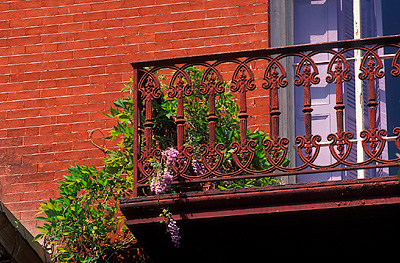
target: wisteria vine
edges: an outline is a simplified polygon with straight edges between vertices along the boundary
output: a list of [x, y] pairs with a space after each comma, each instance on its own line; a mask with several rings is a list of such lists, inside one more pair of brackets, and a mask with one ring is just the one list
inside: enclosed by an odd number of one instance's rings
[[159, 216], [165, 218], [159, 223], [164, 223], [166, 226], [166, 231], [170, 234], [172, 243], [174, 244], [174, 247], [179, 248], [180, 246], [180, 242], [181, 238], [180, 233], [180, 229], [177, 225], [175, 220], [172, 218], [172, 214], [169, 210], [164, 208]]

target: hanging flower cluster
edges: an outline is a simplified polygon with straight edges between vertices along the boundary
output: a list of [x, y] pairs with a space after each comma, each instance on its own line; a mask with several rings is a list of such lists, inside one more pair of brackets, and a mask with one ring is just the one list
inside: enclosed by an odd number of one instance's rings
[[167, 159], [166, 160], [166, 165], [163, 170], [157, 172], [157, 174], [152, 180], [150, 186], [151, 191], [155, 193], [156, 194], [160, 194], [170, 189], [173, 179], [173, 170], [172, 166], [176, 166], [177, 164], [177, 160], [179, 153], [180, 152], [173, 148], [168, 149], [162, 152], [162, 157]]
[[[155, 194], [159, 194], [164, 193], [170, 189], [173, 179], [174, 169], [171, 167], [177, 167], [179, 151], [173, 148], [170, 148], [162, 152], [162, 156], [165, 161], [166, 159], [165, 166], [159, 165], [156, 175], [152, 178], [150, 186], [151, 191], [155, 193]], [[192, 158], [192, 166], [193, 170], [196, 175], [200, 175], [206, 172], [204, 165], [199, 160]], [[189, 170], [186, 172], [189, 173]]]
[[206, 172], [206, 170], [204, 166], [200, 161], [196, 159], [192, 159], [192, 166], [194, 171], [196, 175], [201, 175]]
[[174, 244], [175, 247], [178, 248], [180, 247], [180, 241], [181, 237], [179, 233], [180, 230], [176, 223], [176, 221], [171, 218], [167, 221], [167, 230], [170, 234], [171, 238], [171, 240]]
[[168, 209], [164, 208], [159, 216], [165, 218], [160, 222], [165, 224], [167, 232], [170, 234], [172, 243], [174, 244], [174, 247], [179, 248], [180, 246], [180, 240], [181, 238], [180, 233], [180, 229], [177, 225], [175, 220], [172, 218], [172, 214]]
[[[174, 173], [174, 168], [172, 167], [177, 167], [178, 163], [178, 159], [179, 151], [173, 148], [170, 148], [162, 152], [163, 163], [153, 162], [153, 164], [156, 169], [156, 175], [152, 178], [150, 186], [151, 191], [155, 193], [156, 195], [164, 193], [170, 189], [172, 184]], [[168, 209], [164, 208], [160, 216], [164, 217], [164, 220], [160, 223], [165, 223], [167, 230], [171, 237], [171, 241], [174, 245], [174, 247], [179, 248], [180, 246], [180, 241], [181, 237], [179, 233], [180, 230], [176, 222], [172, 217], [171, 211], [170, 213]], [[191, 164], [192, 164], [193, 172], [198, 175], [203, 174], [206, 170], [203, 164], [198, 160], [193, 158]]]

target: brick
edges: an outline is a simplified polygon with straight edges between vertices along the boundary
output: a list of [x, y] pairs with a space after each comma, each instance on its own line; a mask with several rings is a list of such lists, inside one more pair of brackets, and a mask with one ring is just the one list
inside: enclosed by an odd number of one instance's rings
[[188, 38], [193, 38], [195, 39], [201, 37], [219, 36], [223, 33], [221, 31], [222, 29], [220, 28], [209, 28], [205, 29], [198, 29], [187, 31], [185, 35], [187, 39]]
[[192, 48], [188, 50], [188, 55], [193, 55], [210, 54], [221, 53], [222, 51], [222, 50], [221, 46], [214, 46], [212, 47], [206, 47]]
[[12, 157], [8, 155], [3, 155], [2, 158], [2, 165], [13, 166], [17, 166], [22, 164], [22, 158], [20, 157], [14, 156]]
[[74, 42], [69, 42], [57, 43], [57, 50], [61, 51], [64, 50], [69, 50], [82, 49], [89, 48], [90, 46], [90, 42], [86, 41], [72, 41]]
[[55, 98], [55, 105], [69, 105], [80, 104], [84, 104], [88, 103], [88, 96], [65, 96], [63, 97], [59, 97]]
[[42, 162], [50, 162], [55, 161], [55, 153], [51, 153], [45, 154], [41, 153], [41, 154], [32, 155], [23, 157], [23, 163], [26, 164], [36, 164]]
[[7, 176], [3, 176], [3, 181], [5, 185], [9, 185], [19, 183], [21, 182], [20, 178], [22, 177], [19, 175], [5, 175]]
[[62, 115], [56, 116], [56, 123], [67, 123], [80, 122], [84, 122], [89, 120], [89, 114], [87, 113], [79, 113], [81, 114], [76, 114]]
[[174, 31], [191, 29], [202, 28], [206, 26], [204, 20], [195, 20], [191, 21], [181, 21], [179, 22], [171, 23], [173, 32]]
[[87, 49], [77, 50], [73, 52], [73, 57], [78, 59], [80, 58], [93, 57], [104, 56], [106, 51], [106, 48], [89, 48]]
[[123, 6], [124, 8], [129, 7], [135, 7], [146, 6], [155, 5], [156, 1], [157, 0], [144, 0], [139, 2], [137, 1], [125, 1], [123, 2]]
[[5, 136], [10, 137], [17, 137], [24, 136], [26, 132], [25, 129], [18, 128], [16, 129], [7, 129], [7, 135]]
[[132, 16], [134, 17], [130, 17], [124, 18], [124, 26], [133, 26], [144, 25], [147, 27], [152, 25], [156, 23], [156, 17], [154, 16], [138, 17], [140, 16]]
[[51, 89], [44, 89], [40, 90], [40, 97], [55, 97], [68, 95], [72, 95], [72, 89], [70, 88], [53, 88]]
[[[89, 131], [87, 130], [85, 131], [80, 132], [64, 133], [56, 134], [53, 136], [56, 143], [57, 142], [69, 142], [78, 141], [87, 140], [88, 138]], [[66, 145], [64, 146], [68, 147], [71, 145]]]
[[81, 68], [71, 69], [72, 75], [72, 77], [80, 77], [85, 76], [98, 75], [105, 74], [105, 68], [104, 66], [100, 66], [98, 67], [84, 67], [82, 70]]
[[169, 24], [152, 24], [154, 25], [149, 25], [139, 26], [138, 28], [138, 32], [140, 35], [145, 34], [150, 34], [155, 33], [166, 32], [171, 31], [171, 25]]
[[106, 10], [104, 11], [110, 10], [121, 9], [122, 7], [122, 1], [108, 1], [106, 2], [102, 2], [94, 3], [90, 5], [90, 10], [93, 11], [97, 11]]
[[8, 119], [15, 118], [19, 118], [34, 117], [39, 115], [39, 110], [37, 109], [19, 109], [21, 110], [8, 111], [7, 113], [7, 117]]
[[[198, 18], [192, 16], [187, 13], [168, 13], [164, 14], [160, 14], [155, 17], [155, 23], [170, 23], [174, 21], [185, 21], [189, 19], [199, 19], [200, 17], [196, 17]], [[201, 18], [205, 18], [203, 17], [201, 17]], [[204, 11], [203, 14], [205, 13]]]
[[24, 119], [12, 119], [8, 120], [0, 120], [0, 127], [4, 128], [5, 127], [23, 127], [24, 125]]
[[10, 37], [14, 37], [25, 36], [26, 34], [26, 29], [21, 27], [22, 28], [12, 28], [9, 30], [7, 30], [7, 35]]
[[25, 211], [30, 210], [37, 209], [38, 205], [39, 204], [35, 201], [27, 201], [23, 202], [7, 203], [7, 208], [11, 210], [12, 211]]
[[8, 167], [8, 170], [10, 174], [17, 174], [32, 173], [36, 173], [37, 171], [37, 164], [24, 164], [20, 165], [12, 166]]
[[40, 36], [25, 36], [21, 37], [12, 37], [8, 38], [8, 45], [11, 46], [20, 46], [24, 45], [35, 44], [40, 42]]
[[[208, 9], [221, 8], [228, 7], [233, 5], [237, 5], [234, 0], [221, 0], [217, 1], [208, 1], [204, 2], [204, 9]], [[251, 4], [251, 1], [246, 1], [246, 4]]]
[[[60, 3], [56, 0], [46, 0], [41, 3], [41, 7], [47, 7], [58, 6], [59, 4]], [[63, 0], [63, 5], [72, 5], [74, 4], [74, 0], [65, 0], [64, 2]]]
[[163, 50], [170, 49], [173, 47], [171, 42], [167, 41], [169, 42], [163, 42], [147, 43], [140, 45], [139, 46], [139, 52], [145, 52], [157, 50]]
[[54, 135], [50, 134], [41, 134], [43, 135], [35, 136], [27, 136], [23, 138], [24, 145], [33, 145], [46, 144], [50, 143], [54, 141]]
[[[267, 14], [265, 13], [266, 14], [260, 13], [262, 14], [255, 14], [247, 13], [244, 15], [238, 16], [237, 19], [238, 23], [241, 24], [258, 24], [263, 22], [264, 21], [268, 22], [267, 21]], [[249, 15], [250, 14], [252, 15]]]
[[[33, 217], [34, 218], [37, 217], [38, 210], [34, 210], [30, 211], [24, 211], [20, 213], [20, 217], [19, 220], [27, 221], [27, 220], [31, 221]], [[47, 200], [48, 202], [48, 196], [47, 192], [43, 192], [37, 193], [39, 192], [36, 192], [27, 194], [23, 197], [23, 201], [28, 201], [33, 199], [31, 198], [33, 198], [37, 198], [37, 196], [35, 197], [34, 194], [35, 193], [41, 197], [41, 200], [45, 201]]]
[[22, 19], [24, 18], [26, 18], [25, 10], [20, 10], [22, 9], [16, 10], [10, 10], [10, 9], [2, 13], [2, 17], [1, 15], [2, 20]]
[[25, 16], [31, 18], [36, 17], [51, 16], [58, 15], [58, 7], [40, 7], [42, 8], [33, 9], [29, 9], [25, 10]]
[[53, 43], [63, 42], [67, 41], [68, 34], [66, 33], [61, 33], [59, 34], [46, 34], [40, 35], [40, 43]]
[[226, 27], [222, 27], [221, 30], [221, 34], [225, 35], [226, 34], [232, 34], [245, 33], [254, 32], [255, 27], [253, 27], [255, 26], [250, 24], [248, 25], [238, 25]]
[[13, 28], [20, 27], [24, 27], [37, 26], [42, 24], [42, 18], [38, 17], [33, 17], [35, 18], [30, 18], [20, 19], [10, 20], [10, 27]]
[[54, 123], [54, 118], [48, 116], [42, 117], [44, 116], [40, 116], [38, 117], [28, 118], [24, 119], [24, 125], [28, 127], [31, 126], [35, 126], [48, 125]]
[[39, 99], [24, 100], [23, 103], [24, 108], [28, 108], [45, 107], [51, 107], [55, 106], [55, 100], [51, 98], [37, 98]]
[[58, 13], [59, 15], [68, 14], [79, 14], [86, 13], [91, 11], [91, 9], [90, 5], [66, 5], [64, 6], [60, 6], [58, 9]]
[[73, 20], [74, 22], [91, 21], [106, 19], [106, 12], [102, 11], [100, 12], [91, 12], [76, 14], [73, 16]]
[[217, 45], [233, 43], [238, 43], [240, 35], [232, 35], [228, 36], [225, 36], [222, 38], [218, 36], [207, 38], [204, 39], [204, 45], [207, 46]]
[[45, 172], [47, 173], [43, 173], [27, 174], [21, 175], [21, 181], [22, 183], [39, 182], [49, 182], [54, 181], [55, 176], [54, 178], [55, 173], [53, 172]]
[[124, 59], [124, 57], [122, 56], [108, 56], [107, 58], [103, 57], [90, 58], [90, 66], [103, 65], [108, 64], [105, 62], [108, 62], [110, 64], [123, 63]]
[[6, 194], [2, 196], [2, 202], [6, 204], [9, 203], [16, 202], [20, 202], [22, 199], [22, 194], [20, 193], [13, 194], [9, 193], [10, 194]]
[[84, 159], [89, 157], [89, 153], [86, 151], [82, 151], [74, 150], [74, 151], [58, 153], [57, 152], [56, 157], [57, 161], [74, 160], [79, 160]]
[[[56, 86], [61, 87], [70, 87], [73, 89], [74, 86], [81, 86], [85, 85], [89, 83], [89, 78], [86, 76], [81, 76], [79, 77], [74, 77], [63, 79], [58, 79], [56, 82]], [[78, 73], [72, 73], [72, 75], [76, 74]], [[74, 96], [75, 95], [77, 94], [73, 92]]]
[[171, 12], [186, 12], [194, 10], [206, 10], [206, 8], [204, 6], [204, 2], [196, 2], [188, 4], [189, 3], [184, 2], [183, 3], [179, 3], [172, 5], [171, 6]]
[[[34, 232], [37, 223], [33, 218], [39, 202], [55, 195], [55, 181], [61, 179], [67, 168], [75, 163], [101, 165], [104, 154], [93, 146], [88, 139], [88, 131], [98, 128], [109, 130], [116, 122], [101, 114], [111, 106], [111, 102], [122, 95], [119, 91], [132, 74], [130, 62], [144, 60], [224, 52], [268, 47], [268, 5], [266, 1], [250, 0], [246, 2], [235, 0], [206, 1], [202, 0], [147, 0], [139, 1], [65, 0], [61, 6], [57, 0], [41, 1], [13, 1], [1, 3], [0, 37], [0, 89], [7, 92], [0, 93], [0, 155], [9, 157], [0, 159], [0, 175], [7, 174], [0, 180], [10, 192], [15, 185], [15, 191], [25, 191], [20, 193], [9, 192], [7, 202], [14, 203], [13, 210], [28, 226]], [[269, 106], [268, 93], [258, 88], [248, 94], [249, 127], [253, 129], [260, 127], [269, 132], [268, 116]], [[220, 66], [228, 80], [237, 66]], [[257, 85], [261, 85], [263, 73], [255, 70]], [[115, 147], [117, 142], [107, 142], [107, 147]], [[254, 63], [253, 68], [260, 67]]]
[[73, 51], [69, 50], [67, 51], [60, 51], [52, 53], [44, 53], [43, 56], [43, 60], [48, 61], [52, 61], [63, 60], [72, 59], [74, 54]]
[[[90, 47], [108, 47], [117, 45], [119, 46], [123, 44], [122, 36], [117, 36], [119, 37], [109, 37], [101, 39], [90, 40], [89, 43], [90, 43]], [[108, 49], [109, 48], [107, 48], [106, 53]]]
[[87, 22], [79, 22], [81, 23], [73, 22], [69, 23], [61, 24], [58, 25], [58, 32], [60, 33], [73, 32], [86, 30], [90, 29], [90, 25], [88, 20]]
[[37, 187], [37, 191], [47, 191], [47, 193], [50, 189], [50, 191], [54, 190], [57, 186], [56, 186], [55, 182], [38, 182]]
[[97, 39], [101, 38], [105, 36], [103, 28], [99, 30], [94, 30], [77, 32], [73, 33], [73, 36], [74, 40], [84, 40]]
[[10, 3], [8, 2], [2, 2], [4, 3], [0, 3], [0, 11], [6, 11], [10, 10]]
[[227, 18], [222, 18], [208, 19], [204, 20], [204, 26], [207, 27], [218, 27], [230, 25], [234, 25], [238, 24], [238, 18], [236, 17], [231, 17]]
[[48, 172], [59, 171], [63, 171], [65, 174], [65, 170], [70, 167], [73, 163], [72, 163], [69, 161], [59, 162], [59, 161], [57, 162], [43, 163], [39, 163], [38, 166], [38, 172]]
[[106, 74], [104, 75], [98, 75], [90, 76], [90, 83], [93, 84], [114, 83], [116, 82], [120, 83], [122, 82], [122, 78], [121, 74]]
[[22, 138], [20, 137], [12, 137], [10, 138], [0, 138], [0, 143], [1, 147], [13, 147], [17, 146], [22, 145]]
[[[86, 105], [89, 110], [87, 111], [90, 111], [89, 116], [91, 116], [91, 113], [94, 112], [103, 112], [105, 103], [104, 102], [100, 102], [98, 103], [90, 103]], [[80, 105], [73, 105], [75, 106], [71, 106], [71, 113], [73, 114], [77, 114], [82, 113], [82, 106]]]
[[[28, 145], [30, 146], [22, 145], [24, 146], [16, 147], [14, 149], [14, 155], [17, 156], [21, 156], [35, 154], [38, 152], [38, 146], [36, 145]], [[28, 131], [32, 129], [26, 129], [26, 136], [30, 136], [30, 134]], [[38, 135], [38, 133], [34, 134], [37, 135]]]
[[125, 8], [123, 9], [112, 10], [108, 10], [107, 9], [106, 14], [107, 19], [120, 18], [135, 17], [139, 17], [139, 9], [137, 8], [131, 8], [129, 9]]
[[58, 124], [54, 125], [44, 126], [39, 127], [39, 134], [41, 135], [50, 134], [67, 133], [71, 133], [71, 124], [67, 123], [69, 124]]
[[123, 25], [123, 21], [125, 21], [121, 18], [117, 19], [117, 18], [113, 19], [108, 19], [93, 21], [90, 22], [90, 29], [102, 29], [106, 28], [111, 30], [118, 27], [122, 27]]
[[114, 65], [107, 65], [105, 68], [105, 73], [114, 73], [127, 72], [125, 71], [130, 70], [129, 66], [125, 64], [118, 64]]
[[67, 142], [65, 141], [63, 142], [56, 142], [48, 144], [43, 144], [38, 146], [38, 152], [41, 153], [55, 152], [68, 151], [72, 149], [72, 145], [71, 142]]

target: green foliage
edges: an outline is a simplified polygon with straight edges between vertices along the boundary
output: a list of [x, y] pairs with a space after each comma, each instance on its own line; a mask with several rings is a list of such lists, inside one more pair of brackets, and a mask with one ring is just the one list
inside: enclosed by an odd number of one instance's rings
[[[132, 159], [133, 161], [133, 100], [132, 96], [127, 96], [127, 98], [119, 99], [113, 102], [114, 107], [110, 107], [110, 114], [102, 113], [106, 116], [115, 120], [116, 120], [116, 124], [110, 132], [109, 136], [104, 139], [111, 141], [117, 139], [122, 139], [118, 146], [120, 147], [115, 150], [107, 150], [108, 157], [105, 158], [104, 161], [106, 165], [106, 169], [111, 173], [115, 173], [121, 170], [125, 170], [131, 173], [133, 166]], [[126, 84], [124, 89], [122, 91], [128, 90], [131, 91], [132, 89], [131, 82]]]
[[[201, 81], [204, 71], [197, 67], [189, 67], [186, 70], [191, 80], [193, 91], [192, 95], [184, 97], [184, 104], [186, 124], [185, 135], [185, 143], [194, 147], [194, 152], [200, 160], [198, 150], [202, 144], [208, 144], [208, 124], [207, 119], [209, 112], [208, 95], [200, 95]], [[232, 157], [233, 150], [230, 146], [235, 141], [240, 141], [240, 131], [239, 133], [240, 122], [238, 117], [239, 111], [238, 105], [234, 96], [230, 91], [228, 82], [223, 82], [224, 91], [216, 95], [215, 107], [218, 119], [216, 123], [216, 143], [222, 143], [226, 146], [223, 151], [224, 155], [224, 159], [222, 163], [221, 171], [226, 172], [231, 172], [237, 168]], [[176, 141], [176, 133], [166, 132], [160, 127], [169, 127], [171, 122], [175, 123], [172, 118], [176, 116], [177, 106], [177, 100], [167, 98], [167, 87], [163, 86], [165, 95], [155, 104], [156, 112], [162, 113], [164, 117], [163, 121], [159, 120], [155, 125], [155, 137], [157, 141], [163, 141], [161, 149], [163, 150], [173, 146], [170, 142]], [[251, 168], [255, 170], [265, 169], [269, 167], [262, 144], [262, 142], [267, 136], [265, 132], [258, 129], [254, 131], [247, 130], [247, 139], [257, 141], [255, 153]], [[270, 178], [264, 178], [260, 179], [244, 179], [237, 182], [231, 182], [227, 188], [227, 181], [222, 184], [217, 186], [222, 189], [236, 187], [245, 187], [262, 186], [278, 184], [279, 182]], [[289, 163], [289, 159], [282, 164], [286, 167]], [[164, 79], [161, 75], [159, 78]]]
[[[100, 168], [77, 165], [68, 169], [69, 174], [57, 184], [59, 197], [40, 204], [41, 213], [45, 213], [46, 217], [41, 216], [37, 218], [45, 223], [37, 229], [41, 232], [35, 239], [43, 239], [45, 246], [52, 248], [52, 257], [54, 262], [119, 262], [119, 253], [135, 242], [134, 238], [130, 233], [125, 224], [125, 219], [119, 210], [118, 203], [120, 199], [126, 197], [132, 187], [133, 131], [133, 97], [129, 95], [114, 102], [106, 116], [115, 120], [116, 124], [109, 134], [107, 140], [120, 140], [117, 148], [109, 149], [99, 148], [108, 154], [104, 161], [104, 167]], [[194, 90], [193, 95], [185, 97], [184, 104], [187, 123], [185, 134], [185, 144], [194, 146], [196, 159], [200, 160], [198, 150], [201, 144], [208, 144], [208, 128], [207, 124], [208, 110], [208, 97], [199, 94], [200, 87], [200, 80], [204, 71], [192, 66], [187, 71], [192, 81]], [[218, 118], [216, 128], [216, 143], [225, 143], [224, 158], [221, 170], [227, 172], [237, 169], [232, 158], [233, 150], [229, 147], [233, 142], [240, 140], [239, 128], [238, 107], [233, 94], [229, 92], [228, 83], [223, 83], [225, 91], [216, 96], [216, 110]], [[176, 145], [176, 125], [175, 121], [177, 104], [176, 99], [167, 98], [166, 86], [162, 85], [164, 96], [153, 101], [154, 135], [154, 141], [162, 151]], [[256, 140], [258, 144], [252, 165], [252, 169], [261, 169], [269, 167], [261, 143], [266, 137], [265, 131], [247, 131], [247, 139]], [[221, 189], [272, 185], [279, 183], [275, 180], [267, 177], [259, 179], [245, 179], [233, 182], [224, 182], [214, 186]], [[129, 255], [133, 262], [144, 261], [145, 255]], [[123, 91], [132, 90], [132, 83], [127, 83]], [[144, 120], [144, 111], [140, 105], [142, 124]], [[171, 214], [163, 211], [165, 218], [171, 219]], [[163, 171], [163, 165], [156, 170]], [[164, 78], [160, 75], [160, 81]]]
[[115, 258], [115, 252], [124, 248], [134, 239], [124, 224], [124, 218], [119, 211], [118, 202], [121, 198], [126, 197], [132, 182], [131, 178], [124, 175], [124, 168], [114, 173], [110, 173], [105, 169], [99, 169], [92, 167], [77, 165], [68, 169], [69, 175], [64, 176], [64, 180], [58, 182], [58, 192], [60, 197], [45, 202], [40, 205], [40, 210], [45, 213], [47, 217], [37, 217], [37, 219], [45, 222], [43, 226], [37, 229], [43, 233], [36, 236], [36, 240], [44, 238], [46, 245], [53, 247], [52, 257], [54, 262], [112, 262]]

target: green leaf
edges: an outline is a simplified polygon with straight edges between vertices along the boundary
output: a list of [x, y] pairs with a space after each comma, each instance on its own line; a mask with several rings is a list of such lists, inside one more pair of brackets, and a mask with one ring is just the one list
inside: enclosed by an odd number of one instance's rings
[[130, 121], [130, 117], [129, 116], [125, 114], [122, 114], [118, 116], [119, 120], [125, 122], [126, 122]]
[[44, 235], [48, 233], [49, 231], [43, 227], [37, 227], [37, 230], [43, 233], [44, 233]]
[[37, 235], [33, 238], [34, 243], [35, 242], [41, 240], [44, 236], [44, 234], [39, 234]]

